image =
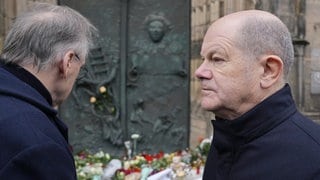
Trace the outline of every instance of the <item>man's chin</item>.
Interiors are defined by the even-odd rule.
[[[201,105],[202,109],[206,110],[207,111],[213,111],[217,109],[217,106],[215,105],[209,104],[202,102]]]

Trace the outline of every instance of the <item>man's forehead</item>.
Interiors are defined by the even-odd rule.
[[[202,44],[201,49],[200,55],[203,56],[204,56],[209,52],[225,52],[226,50],[234,45],[232,37],[227,37],[229,36],[220,35],[222,36],[214,36],[205,38]]]
[[[201,56],[205,56],[205,53],[206,55],[209,48],[214,49],[214,44],[216,44],[212,41],[206,42],[208,41],[203,41],[201,48],[200,56],[201,54]]]

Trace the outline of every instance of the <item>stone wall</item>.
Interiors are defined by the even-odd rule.
[[[318,122],[320,121],[320,19],[318,18],[320,15],[320,0],[306,0],[306,35],[305,39],[310,43],[306,48],[305,56],[304,60],[305,72],[304,76],[305,82],[305,90],[304,94],[305,98],[304,111],[310,117]]]
[[[38,2],[45,2],[55,4],[57,3],[57,0],[0,0],[0,51],[2,48],[4,39],[11,25],[13,19],[21,12],[22,12],[27,9],[27,8],[31,3]]]

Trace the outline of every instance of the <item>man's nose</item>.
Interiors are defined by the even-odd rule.
[[[203,63],[196,69],[195,74],[195,76],[199,79],[211,79],[213,75],[212,76],[212,72],[205,66],[205,63]]]

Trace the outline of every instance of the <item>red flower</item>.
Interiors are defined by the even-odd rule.
[[[178,150],[176,153],[177,156],[181,156],[182,154],[182,150]]]
[[[132,168],[131,169],[131,173],[136,172],[141,172],[141,169],[139,168],[134,167]]]
[[[155,157],[153,158],[159,159],[163,157],[164,156],[164,152],[162,151],[161,151],[153,156]]]
[[[148,163],[152,162],[153,158],[152,155],[146,154],[141,155],[145,158]]]
[[[78,153],[78,156],[81,158],[79,159],[83,159],[87,158],[88,154],[87,152],[83,151],[82,151]]]

